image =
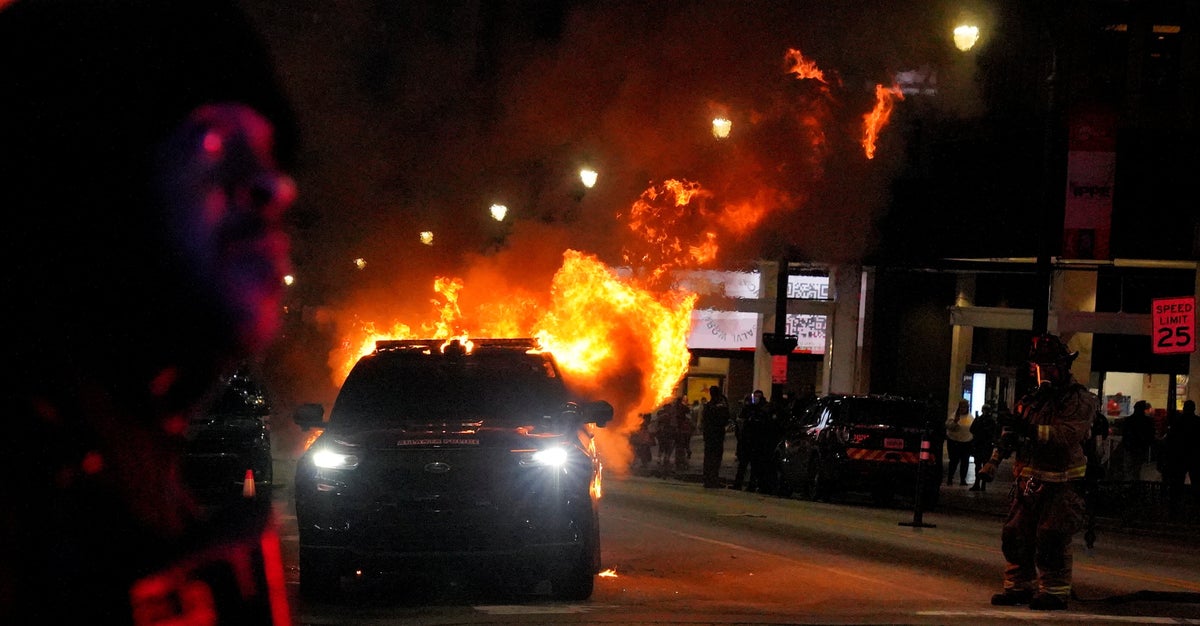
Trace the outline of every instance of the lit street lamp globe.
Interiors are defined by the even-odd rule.
[[[590,189],[594,186],[597,180],[598,174],[595,170],[588,168],[584,168],[579,171],[580,178],[585,187]]]
[[[730,133],[732,124],[731,120],[724,118],[715,118],[712,122],[712,132],[714,137],[720,139],[724,139],[728,137]]]
[[[955,45],[960,51],[966,51],[971,49],[979,39],[979,30],[977,26],[964,24],[955,27],[953,33]]]

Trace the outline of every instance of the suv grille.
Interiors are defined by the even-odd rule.
[[[506,491],[513,482],[512,470],[516,469],[512,453],[503,449],[487,450],[473,448],[453,450],[443,449],[403,450],[372,454],[369,466],[362,468],[364,474],[375,477],[375,488],[380,504],[403,504],[434,509],[489,506],[515,495]],[[448,468],[443,471],[427,471],[434,464]]]

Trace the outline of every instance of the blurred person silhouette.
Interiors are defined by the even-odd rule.
[[[763,450],[769,430],[770,410],[763,391],[756,390],[746,399],[736,421],[736,444],[737,464],[732,489],[740,489],[744,487],[747,491],[756,492],[761,485],[765,462]]]
[[[998,464],[1015,454],[1012,468],[1014,480],[1010,496],[1010,508],[1001,533],[1002,552],[1006,560],[1003,591],[992,596],[991,604],[1002,606],[1026,604],[1033,610],[1059,610],[1067,608],[1071,590],[1073,564],[1072,541],[1084,524],[1087,459],[1084,444],[1090,437],[1099,399],[1075,380],[1070,367],[1079,352],[1070,352],[1058,336],[1049,333],[1033,336],[1028,359],[1035,386],[1016,406],[1014,418],[1002,432],[992,457],[978,473],[986,482],[994,479]]]
[[[1196,402],[1190,399],[1183,403],[1182,411],[1174,415],[1169,425],[1164,441],[1165,462],[1164,480],[1171,514],[1177,516],[1181,513],[1185,488],[1189,480],[1194,503],[1200,503],[1200,434],[1200,416],[1196,415]]]
[[[23,475],[6,491],[11,503],[0,512],[0,624],[291,624],[277,534],[268,498],[251,498],[214,510],[201,508],[180,481],[180,454],[188,418],[211,398],[220,380],[243,362],[255,363],[279,334],[289,244],[280,220],[296,194],[287,174],[296,145],[295,120],[280,90],[269,53],[246,15],[236,5],[216,0],[202,2],[17,0],[0,7],[0,166],[0,204],[14,219],[4,230],[7,339],[8,405],[12,411],[0,451]]]
[[[672,406],[676,419],[675,466],[676,472],[687,471],[692,452],[691,446],[696,424],[692,420],[690,407],[687,402],[686,396],[680,396]]]
[[[994,447],[994,441],[999,421],[997,415],[1000,410],[1007,412],[1007,407],[1001,402],[998,409],[996,402],[988,401],[984,406],[980,414],[970,423],[969,430],[971,436],[972,456],[974,460],[976,474],[974,482],[970,488],[971,491],[985,491],[987,483],[979,479],[978,472],[990,458]]]
[[[970,413],[969,403],[964,399],[960,399],[954,410],[948,417],[945,423],[945,430],[947,454],[949,460],[947,472],[946,485],[952,485],[955,474],[957,471],[961,487],[967,485],[966,477],[968,472],[972,449],[972,434],[970,430],[973,419]]]
[[[719,476],[719,472],[724,453],[726,430],[731,418],[728,403],[720,387],[712,384],[709,389],[710,396],[708,402],[704,404],[701,427],[704,447],[703,452],[703,467],[702,471],[704,488],[719,488],[721,484]]]
[[[1124,477],[1125,481],[1140,481],[1142,468],[1149,460],[1150,450],[1156,439],[1154,423],[1149,414],[1152,405],[1147,401],[1141,400],[1135,403],[1133,412],[1123,421],[1121,443]]]
[[[745,422],[748,416],[748,407],[752,407],[754,395],[750,394],[743,398],[738,408],[738,413],[732,418],[732,429],[735,439],[735,473],[731,489],[742,490],[750,460],[750,455],[747,449],[747,442],[748,438],[745,432]]]
[[[647,469],[653,464],[653,437],[650,430],[652,419],[652,414],[646,413],[641,415],[641,422],[638,429],[630,434],[630,442],[634,452],[634,459],[639,469]]]
[[[677,401],[673,400],[658,408],[654,415],[652,430],[656,443],[657,465],[664,471],[673,470],[674,464],[675,447],[678,439],[678,420],[675,407]]]
[[[694,425],[698,428],[702,418],[703,410],[706,399],[702,397],[700,399],[694,400],[690,408],[691,414],[691,419]]]

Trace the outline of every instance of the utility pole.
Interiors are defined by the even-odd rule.
[[[1057,74],[1058,59],[1053,34],[1047,33],[1051,40],[1048,74],[1046,79],[1047,101],[1044,125],[1041,192],[1042,218],[1038,234],[1038,252],[1036,270],[1032,326],[1034,336],[1048,332],[1048,322],[1052,283],[1051,253],[1054,245],[1054,233],[1058,232],[1058,224],[1061,220],[1061,186],[1055,186],[1056,175],[1052,164],[1058,153],[1056,138],[1058,129]]]
[[[776,293],[774,327],[774,333],[763,333],[763,345],[772,357],[772,380],[770,402],[775,403],[781,402],[783,389],[786,382],[788,356],[794,351],[798,343],[797,335],[786,335],[787,294],[789,265],[789,260],[785,255],[779,262],[776,274]]]

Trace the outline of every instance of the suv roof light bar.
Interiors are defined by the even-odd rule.
[[[448,340],[442,339],[425,338],[427,339],[398,339],[376,340],[375,345],[375,351],[388,350],[413,350],[417,351],[428,350],[439,350]],[[537,340],[533,338],[488,338],[476,339],[470,339],[474,351],[483,348],[505,348],[533,350],[540,350],[540,346]]]

